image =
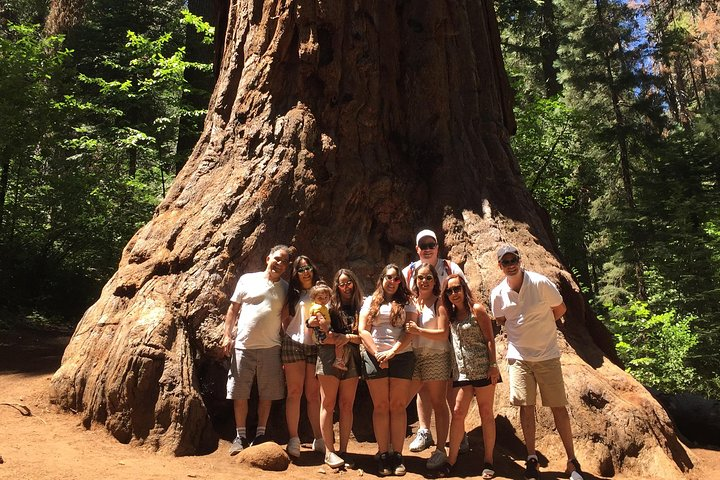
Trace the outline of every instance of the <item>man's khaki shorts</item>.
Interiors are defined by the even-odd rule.
[[[510,384],[510,401],[513,406],[532,406],[536,404],[536,397],[537,387],[539,387],[543,406],[548,407],[560,407],[568,404],[564,384],[560,360],[556,358],[537,362],[512,359],[508,359],[508,365]]]

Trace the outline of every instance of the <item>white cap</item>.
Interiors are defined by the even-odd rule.
[[[419,245],[420,240],[424,237],[432,237],[435,241],[437,244],[437,238],[434,232],[428,229],[426,229],[419,232],[416,237],[416,245]]]

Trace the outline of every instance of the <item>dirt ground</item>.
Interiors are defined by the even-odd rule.
[[[0,479],[41,479],[46,480],[65,479],[90,480],[129,479],[192,479],[235,480],[247,475],[260,479],[327,479],[336,475],[348,480],[363,476],[375,478],[372,457],[376,450],[376,444],[352,442],[348,451],[355,454],[359,469],[335,473],[323,466],[321,456],[305,448],[300,460],[283,472],[264,472],[241,464],[227,454],[228,442],[222,440],[217,451],[209,455],[194,457],[174,457],[119,443],[101,427],[85,430],[78,415],[59,411],[48,401],[48,387],[52,374],[59,366],[62,353],[69,337],[63,335],[35,332],[9,333],[0,331]],[[720,478],[720,451],[696,449],[690,450],[697,466],[684,477],[691,480]],[[523,462],[518,462],[500,450],[496,455],[497,479],[523,478]],[[410,453],[406,451],[407,479],[423,478],[424,464],[430,452]],[[464,478],[477,476],[482,459],[470,452],[459,459],[458,477]],[[544,480],[568,478],[562,471],[564,465],[551,463],[541,468]],[[602,478],[587,474],[586,479]]]

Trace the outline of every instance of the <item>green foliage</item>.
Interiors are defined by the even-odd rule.
[[[697,333],[693,333],[692,325],[695,319],[692,315],[680,316],[673,309],[658,314],[651,311],[647,303],[634,301],[624,306],[609,306],[609,314],[605,321],[617,339],[616,350],[626,366],[627,371],[642,383],[664,392],[690,391],[696,387],[698,380],[695,370],[687,364],[689,353],[698,343]]]
[[[695,2],[635,3],[616,0],[570,1],[505,0],[497,3],[506,64],[515,89],[518,132],[512,143],[526,183],[539,203],[549,211],[561,252],[603,319],[621,339],[617,347],[632,373],[642,381],[662,389],[685,389],[720,397],[720,359],[716,354],[720,344],[720,272],[718,235],[720,194],[720,85],[716,77],[711,79],[689,63],[699,45],[691,32],[697,31]],[[548,95],[553,72],[547,68],[548,59],[553,59],[554,73],[562,84],[560,94]],[[674,336],[680,345],[669,345]],[[546,50],[554,46],[556,56]]]
[[[209,64],[187,61],[182,40],[185,22],[208,36],[212,28],[184,10],[166,25],[176,25],[176,31],[153,34],[125,30],[124,43],[111,52],[98,49],[88,57],[62,47],[68,42],[61,37],[42,37],[39,28],[12,24],[0,33],[0,69],[8,74],[0,77],[0,149],[3,153],[3,183],[0,223],[0,287],[4,293],[0,306],[21,311],[33,310],[70,317],[77,316],[98,293],[101,286],[116,268],[119,254],[131,235],[148,220],[188,153],[177,149],[181,128],[198,130],[206,111],[187,102],[189,93],[197,96],[184,77],[189,69],[209,71]],[[84,45],[83,52],[88,53],[91,47]]]

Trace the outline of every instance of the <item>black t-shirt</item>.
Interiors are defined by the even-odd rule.
[[[334,309],[330,311],[331,321],[331,327],[333,332],[344,334],[356,334],[358,329],[353,329],[353,327],[356,322],[357,310],[351,306],[343,306],[339,311]]]

